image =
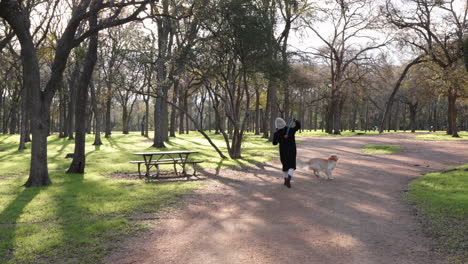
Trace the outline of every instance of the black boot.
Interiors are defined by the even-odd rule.
[[[287,179],[286,177],[285,180],[285,185],[289,188],[291,188],[291,182],[290,184],[291,177],[289,174]]]

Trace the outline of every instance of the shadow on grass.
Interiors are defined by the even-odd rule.
[[[62,139],[62,143],[60,148],[57,152],[57,154],[52,157],[52,158],[56,159],[63,155],[63,158],[65,158],[64,151],[67,147],[69,145],[73,143],[74,145],[74,141],[70,140],[66,140]]]
[[[67,245],[67,251],[51,255],[59,255],[68,259],[76,258],[78,263],[94,263],[93,259],[97,258],[105,252],[105,248],[109,247],[108,240],[114,235],[115,229],[123,226],[113,224],[114,221],[122,221],[116,220],[116,216],[109,215],[105,213],[94,212],[90,210],[89,206],[102,207],[106,201],[102,200],[104,196],[117,197],[121,195],[118,190],[114,190],[105,184],[98,183],[91,181],[85,181],[85,174],[67,174],[61,194],[57,196],[57,216],[58,222],[62,231],[61,240],[61,244]],[[90,194],[94,199],[89,199]],[[126,223],[125,221],[119,223]]]
[[[112,148],[116,148],[122,151],[126,151],[126,149],[124,148],[118,143],[116,141],[113,137],[109,137],[104,139],[105,140],[107,140],[109,144]]]
[[[0,143],[3,143],[11,137],[13,136],[11,135],[3,135],[1,136],[2,140],[1,138]]]
[[[0,151],[5,152],[9,152],[13,149],[18,148],[18,143],[11,143],[3,144],[3,142],[1,147],[0,145]]]
[[[12,200],[0,214],[0,261],[10,259],[15,252],[16,245],[15,244],[15,233],[18,225],[17,220],[19,219],[27,205],[45,188],[43,187],[36,187],[32,188],[27,188],[23,189],[14,200]]]

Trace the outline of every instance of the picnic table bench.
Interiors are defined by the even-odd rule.
[[[160,151],[158,152],[147,152],[133,153],[136,155],[143,156],[144,160],[134,161],[130,161],[130,163],[138,165],[138,173],[140,178],[142,177],[141,168],[141,164],[144,164],[146,170],[144,175],[147,179],[159,177],[160,173],[160,165],[173,165],[175,174],[178,175],[177,166],[182,167],[182,173],[184,176],[188,176],[186,169],[186,164],[191,164],[193,167],[193,176],[196,176],[196,165],[204,161],[189,160],[188,158],[190,154],[199,153],[196,151]],[[151,177],[150,171],[152,168],[156,168],[156,175]]]

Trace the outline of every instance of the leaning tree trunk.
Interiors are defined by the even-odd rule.
[[[394,99],[401,85],[401,84],[411,67],[417,64],[424,62],[425,61],[421,60],[422,56],[419,56],[413,60],[408,64],[406,66],[404,70],[395,84],[393,88],[393,90],[386,103],[386,107],[381,121],[379,129],[379,133],[383,133],[384,125],[387,118],[390,113]]]
[[[90,37],[88,49],[84,65],[83,71],[80,77],[80,80],[77,92],[77,103],[75,116],[76,126],[75,149],[72,162],[67,172],[68,173],[84,173],[86,158],[85,154],[86,122],[86,108],[88,96],[88,89],[92,75],[97,59],[98,37],[97,33]],[[97,15],[92,15],[89,20],[90,22],[90,27],[97,25]]]

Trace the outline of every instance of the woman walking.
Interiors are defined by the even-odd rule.
[[[274,134],[273,145],[277,145],[279,142],[280,158],[282,164],[282,168],[284,180],[284,185],[291,189],[291,180],[293,176],[294,172],[296,168],[296,156],[297,152],[296,150],[295,135],[296,131],[302,128],[300,122],[294,119],[287,125],[285,121],[279,117],[275,121],[275,125],[277,130]]]

